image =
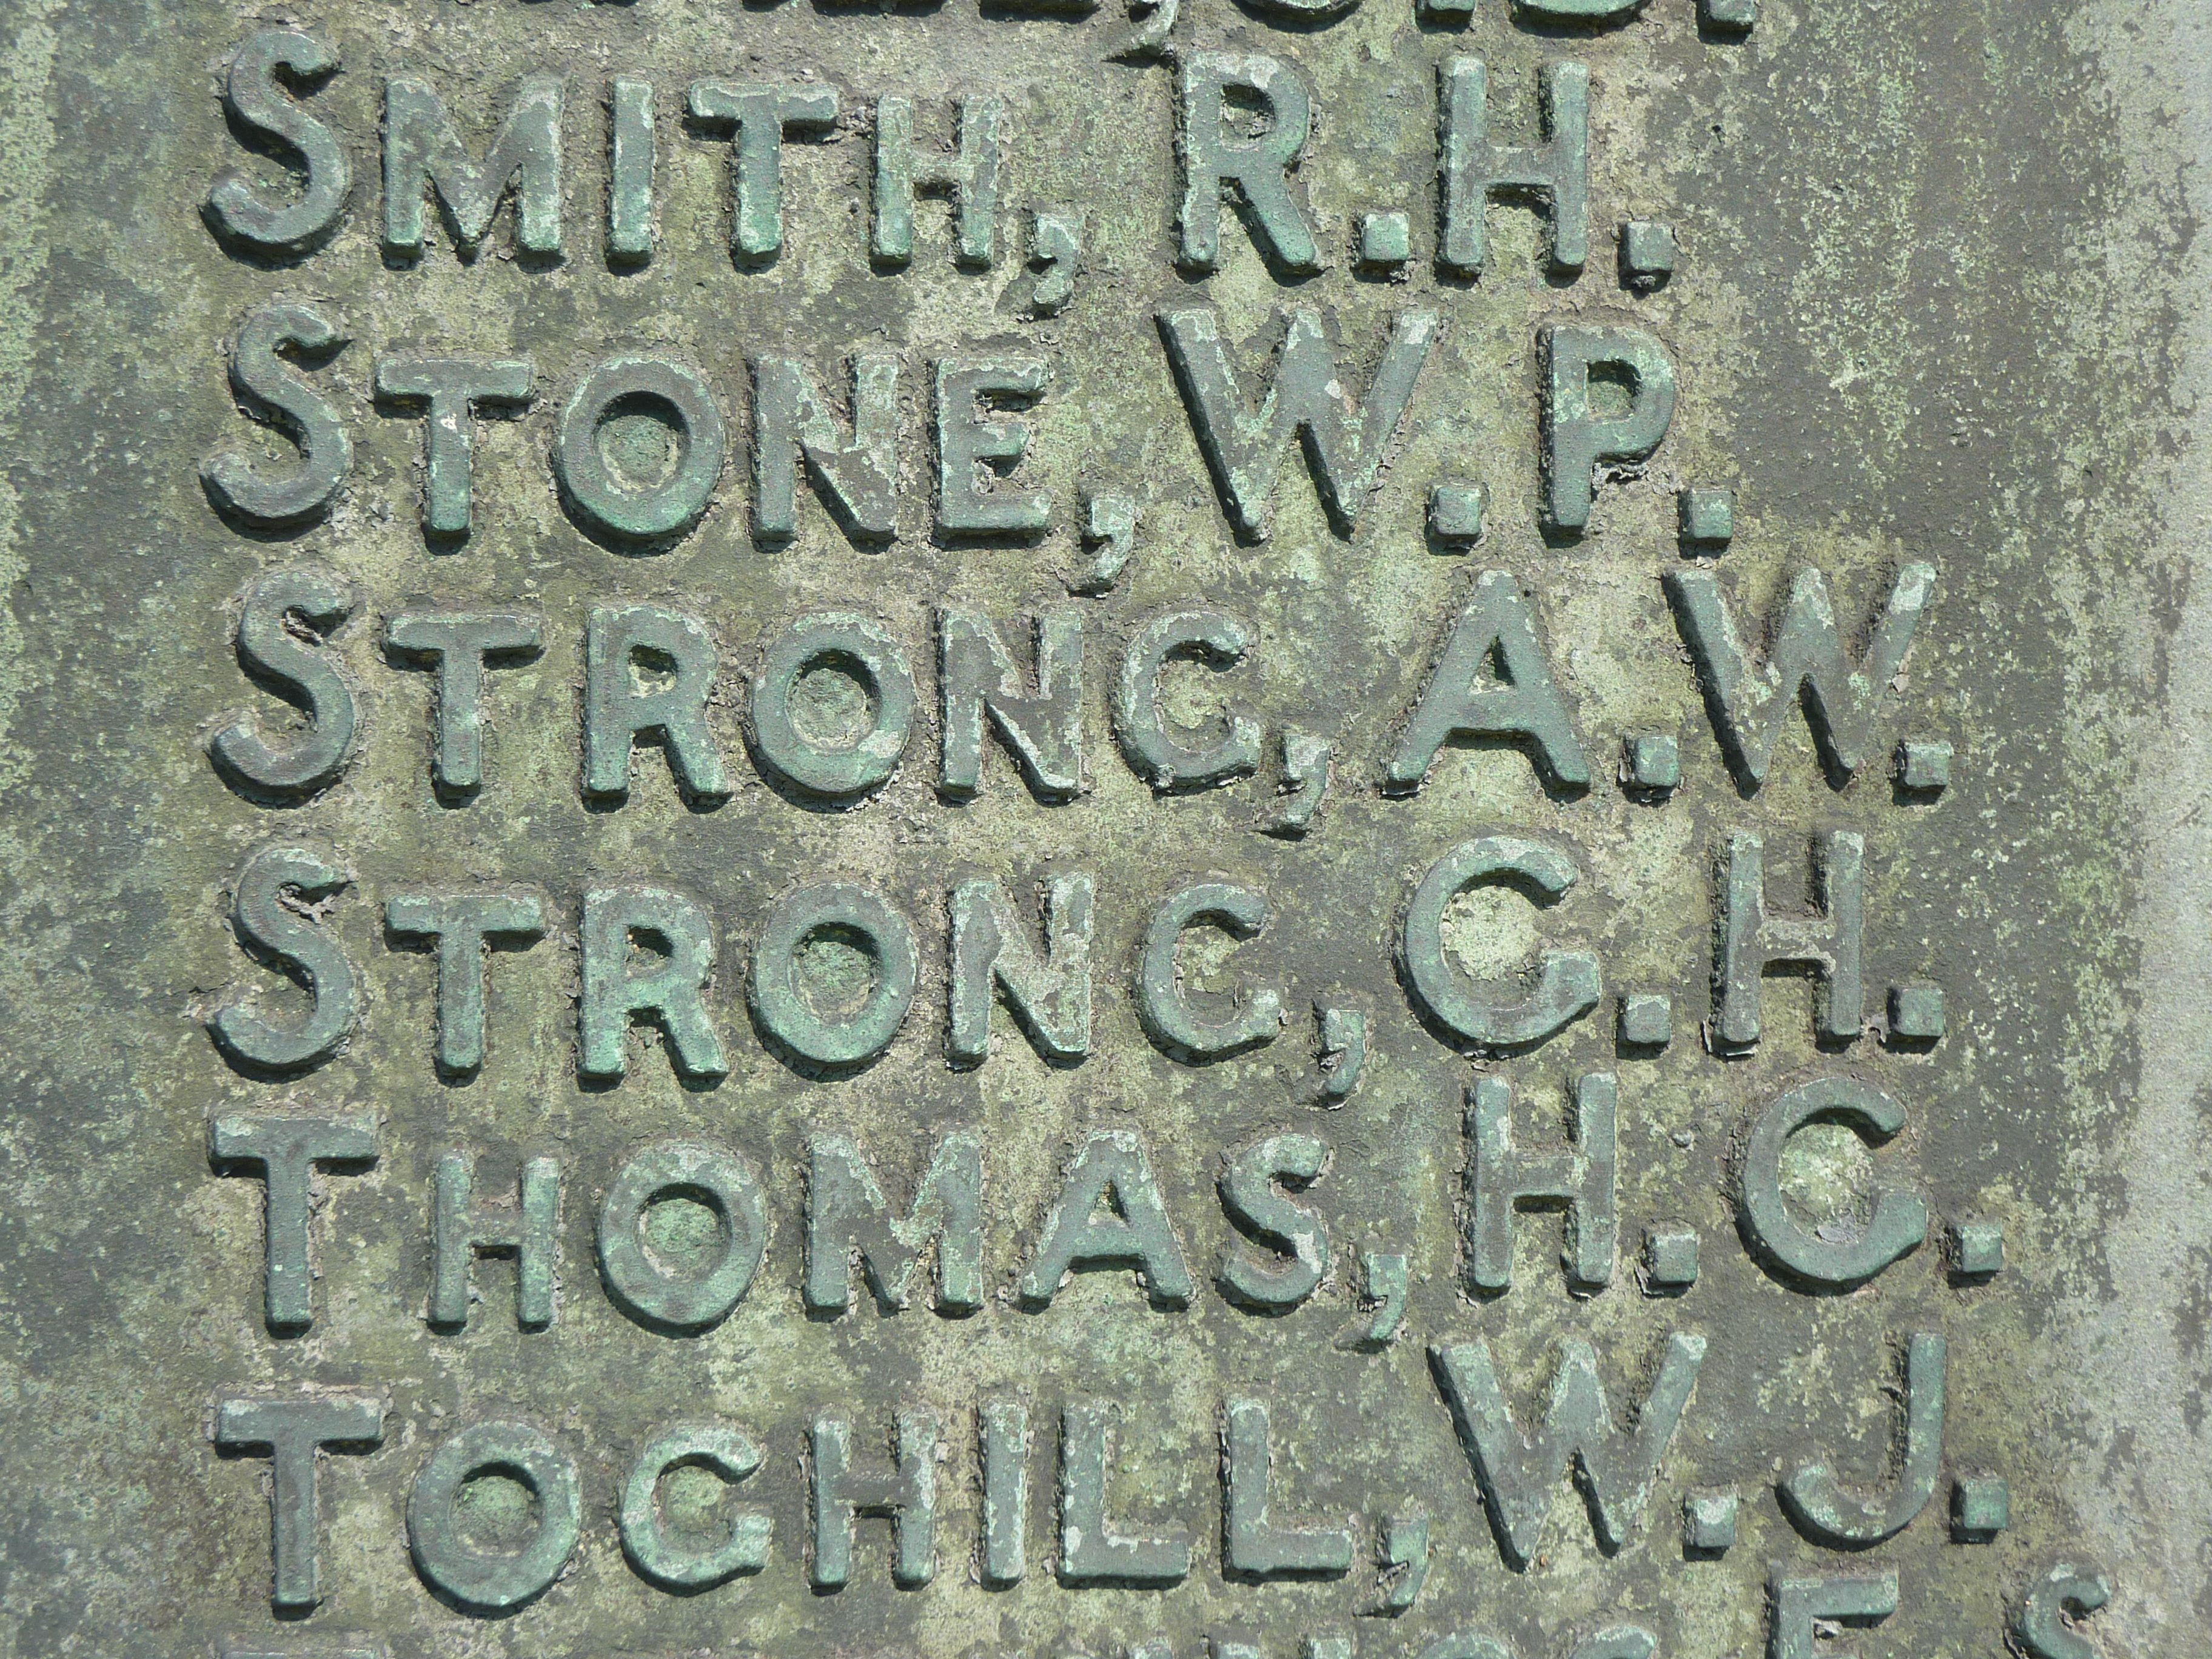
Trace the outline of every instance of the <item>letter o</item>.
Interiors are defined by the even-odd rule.
[[[649,1327],[690,1333],[707,1328],[726,1317],[749,1290],[764,1255],[769,1231],[765,1205],[753,1166],[741,1155],[704,1143],[671,1139],[641,1149],[622,1166],[602,1201],[596,1238],[602,1275],[611,1297],[624,1311]],[[674,1271],[654,1253],[643,1235],[646,1213],[656,1199],[683,1198],[702,1205],[716,1215],[724,1241],[721,1257],[709,1271],[695,1274]]]
[[[726,449],[724,424],[711,391],[696,370],[666,359],[623,356],[600,362],[580,384],[561,414],[551,458],[563,500],[588,531],[631,542],[672,538],[689,531],[704,511],[721,471]],[[672,477],[644,489],[626,485],[608,465],[600,447],[599,429],[608,416],[627,409],[661,415],[677,428],[680,454]]]
[[[911,1006],[916,984],[917,960],[913,933],[905,921],[879,895],[855,884],[824,884],[799,888],[779,901],[769,918],[751,957],[749,994],[755,1017],[770,1036],[803,1058],[827,1066],[853,1065],[874,1058],[890,1044]],[[875,962],[875,982],[862,1007],[848,1017],[823,1018],[796,982],[799,952],[810,939],[824,934],[840,936]]]
[[[580,1525],[580,1482],[575,1464],[537,1428],[521,1421],[489,1421],[469,1426],[448,1439],[423,1466],[411,1487],[405,1512],[411,1554],[421,1576],[433,1587],[473,1613],[495,1613],[520,1607],[547,1589],[566,1565],[579,1541]],[[464,1537],[457,1510],[461,1490],[473,1479],[491,1474],[505,1475],[526,1487],[538,1502],[536,1532],[520,1551],[479,1548]]]
[[[895,639],[878,624],[852,613],[831,612],[803,616],[766,644],[751,688],[751,732],[761,758],[779,777],[807,793],[834,798],[855,795],[878,787],[891,778],[907,746],[917,706],[912,668]],[[862,683],[870,701],[870,727],[850,746],[826,747],[806,738],[793,720],[793,697],[800,678],[811,669],[834,668]]]

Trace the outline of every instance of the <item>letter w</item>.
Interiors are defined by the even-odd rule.
[[[1376,477],[1382,456],[1401,422],[1439,329],[1436,313],[1414,309],[1399,313],[1364,402],[1350,402],[1325,325],[1316,312],[1291,312],[1273,378],[1255,413],[1221,337],[1218,312],[1197,310],[1161,312],[1158,321],[1196,435],[1237,532],[1255,540],[1267,535],[1271,500],[1283,452],[1294,434],[1302,438],[1306,460],[1324,506],[1339,532],[1348,537]]]
[[[1522,1571],[1533,1555],[1558,1482],[1574,1461],[1598,1543],[1608,1553],[1619,1549],[1648,1501],[1651,1486],[1694,1385],[1707,1345],[1702,1336],[1671,1334],[1664,1358],[1632,1434],[1616,1431],[1593,1351],[1580,1340],[1565,1342],[1541,1427],[1533,1439],[1522,1433],[1499,1387],[1485,1340],[1430,1349],[1431,1365],[1480,1489],[1503,1555],[1512,1568]]]
[[[903,1219],[895,1214],[858,1146],[842,1134],[820,1133],[811,1143],[804,1297],[811,1312],[842,1313],[852,1305],[851,1260],[856,1250],[880,1306],[888,1313],[908,1306],[908,1289],[924,1249],[934,1243],[938,1273],[937,1309],[943,1313],[969,1313],[982,1307],[981,1206],[982,1169],[980,1136],[969,1129],[948,1131],[916,1188],[910,1212]]]
[[[1900,568],[1860,664],[1855,669],[1845,656],[1826,582],[1817,568],[1801,569],[1791,584],[1767,663],[1757,665],[1747,656],[1714,576],[1705,571],[1670,571],[1664,579],[1682,634],[1695,659],[1728,763],[1747,790],[1762,784],[1791,704],[1801,701],[1832,787],[1841,789],[1863,763],[1875,712],[1884,690],[1899,672],[1932,594],[1936,574],[1932,565],[1913,562]]]

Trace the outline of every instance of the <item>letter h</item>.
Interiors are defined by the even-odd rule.
[[[1861,967],[1865,848],[1864,837],[1850,832],[1832,832],[1816,842],[1814,861],[1814,912],[1812,915],[1772,916],[1765,904],[1763,842],[1758,836],[1736,831],[1728,840],[1716,928],[1713,1045],[1717,1053],[1741,1052],[1755,1046],[1760,1036],[1761,985],[1765,970],[1776,965],[1812,967],[1822,988],[1815,1018],[1816,1032],[1826,1042],[1848,1042],[1860,1034],[1864,1010]]]
[[[1575,1287],[1592,1290],[1611,1282],[1616,1257],[1617,1079],[1608,1073],[1582,1076],[1575,1085],[1571,1142],[1558,1151],[1522,1152],[1516,1149],[1512,1124],[1513,1091],[1510,1083],[1495,1077],[1481,1077],[1468,1091],[1465,1132],[1472,1146],[1466,1179],[1468,1211],[1465,1280],[1471,1290],[1486,1292],[1503,1291],[1512,1283],[1514,1212],[1517,1208],[1559,1207],[1566,1210],[1565,1265]]]
[[[472,1161],[456,1151],[440,1159],[434,1174],[434,1267],[427,1321],[435,1328],[459,1330],[468,1321],[473,1261],[477,1254],[514,1255],[517,1261],[517,1320],[526,1328],[540,1328],[552,1322],[558,1248],[559,1165],[550,1158],[527,1159],[520,1170],[519,1202],[515,1207],[479,1206],[474,1201]]]
[[[1499,145],[1489,140],[1486,69],[1479,58],[1451,58],[1442,65],[1440,76],[1442,236],[1438,263],[1464,276],[1480,274],[1486,261],[1485,208],[1490,198],[1504,195],[1542,198],[1549,204],[1553,224],[1551,262],[1561,272],[1579,270],[1587,260],[1589,73],[1585,65],[1571,62],[1552,64],[1543,73],[1542,89],[1547,143],[1521,147]]]
[[[957,101],[957,153],[951,156],[923,160],[915,151],[913,100],[898,94],[879,98],[876,113],[875,170],[871,252],[876,263],[902,267],[912,258],[914,198],[919,191],[944,195],[953,200],[957,264],[986,268],[994,262],[997,181],[1006,109],[1003,100],[994,97],[964,98]]]
[[[889,1518],[896,1543],[892,1577],[898,1587],[910,1589],[927,1583],[933,1577],[938,1422],[926,1411],[900,1411],[896,1419],[895,1467],[883,1472],[856,1472],[852,1466],[851,1425],[834,1418],[817,1419],[811,1429],[813,1586],[821,1590],[841,1589],[851,1578],[855,1519],[861,1515]]]

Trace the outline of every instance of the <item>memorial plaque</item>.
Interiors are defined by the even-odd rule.
[[[2197,0],[966,0],[876,6],[817,0],[11,0],[0,21],[0,883],[8,923],[0,1658],[1723,1659],[2172,1659],[2212,1652],[2212,592],[2201,564],[2212,528],[2212,12]]]

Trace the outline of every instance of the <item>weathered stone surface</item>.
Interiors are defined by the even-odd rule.
[[[1166,1655],[1331,1659],[2191,1654],[2212,1640],[2212,608],[2197,570],[2212,524],[2212,12],[2172,0],[1431,0],[944,6],[304,0],[279,15],[199,0],[13,0],[0,16],[0,988],[9,1118],[0,1158],[0,1655]]]

